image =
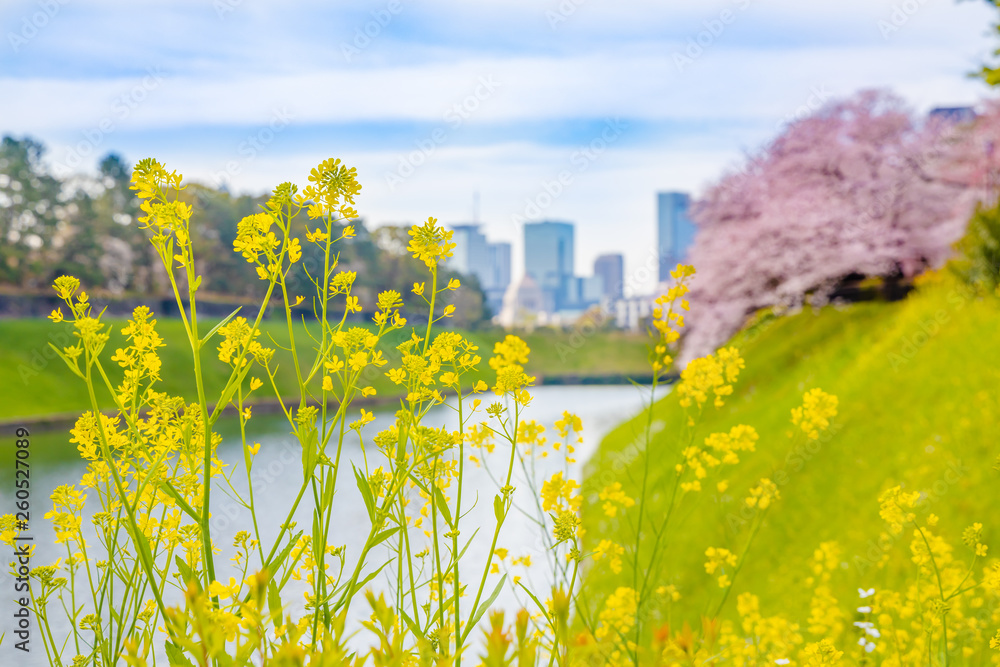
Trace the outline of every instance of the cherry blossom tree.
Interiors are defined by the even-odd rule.
[[[693,206],[692,215],[699,228],[690,258],[699,271],[692,289],[691,329],[684,347],[687,358],[713,350],[739,329],[750,314],[763,307],[799,305],[806,299],[821,301],[847,276],[911,277],[928,266],[938,266],[948,258],[953,243],[961,237],[976,197],[972,184],[984,167],[965,156],[975,131],[949,122],[919,121],[895,95],[882,91],[864,91],[849,99],[831,103],[813,115],[786,126],[780,135],[748,159],[742,170],[725,175]]]

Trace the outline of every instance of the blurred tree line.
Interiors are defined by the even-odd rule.
[[[43,163],[44,145],[32,139],[5,136],[0,145],[0,285],[9,292],[37,293],[47,289],[58,275],[75,274],[91,291],[108,296],[167,296],[170,284],[144,229],[138,224],[139,204],[129,187],[132,169],[118,155],[109,154],[100,162],[98,177],[78,176],[60,179],[50,174]],[[262,299],[264,291],[252,265],[232,250],[239,220],[259,210],[266,197],[238,196],[193,182],[181,195],[193,206],[192,226],[198,270],[203,276],[202,291],[222,300]],[[370,230],[361,219],[352,221],[358,236],[340,243],[339,270],[356,271],[355,292],[365,310],[373,310],[377,293],[386,289],[398,289],[414,318],[423,308],[422,300],[409,291],[413,283],[426,281],[426,267],[407,253],[408,226],[387,225]],[[454,326],[473,327],[489,321],[485,298],[474,277],[449,273],[441,278],[460,277],[463,287],[443,295],[457,305]],[[303,246],[302,266],[313,276],[323,272],[322,252],[304,239],[305,213],[298,228]],[[293,293],[308,295],[314,291],[302,271],[294,273]],[[300,308],[309,313],[308,300]]]

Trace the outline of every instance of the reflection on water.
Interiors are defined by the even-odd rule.
[[[626,386],[543,386],[533,390],[534,400],[522,416],[547,425],[550,440],[557,437],[552,425],[567,409],[583,419],[584,437],[576,452],[577,462],[569,466],[569,474],[579,479],[583,465],[607,432],[637,411],[649,400],[649,390]],[[301,453],[297,442],[288,433],[288,424],[274,417],[257,417],[251,422],[257,430],[248,437],[262,445],[251,472],[263,544],[269,547],[302,485]],[[516,557],[529,555],[533,564],[530,573],[518,566],[510,574],[523,576],[539,591],[547,590],[550,577],[545,544],[534,521],[534,500],[529,490],[564,466],[561,456],[533,460],[533,470],[514,469],[515,504],[497,542]],[[492,501],[507,468],[507,453],[500,448],[479,467],[467,461],[463,505],[470,508],[463,521],[462,542],[480,531],[462,559],[462,575],[465,580],[477,579],[486,564],[494,522]],[[52,543],[52,530],[42,517],[49,507],[48,495],[59,484],[77,483],[85,468],[79,460],[66,460],[49,455],[32,457],[32,532],[38,545],[32,565],[47,564],[67,555],[64,549]],[[368,516],[348,463],[341,466],[335,503],[335,521],[329,544],[346,547],[349,569],[365,543],[369,528]],[[219,484],[213,490],[212,530],[215,541],[229,555],[234,535],[241,530],[253,531],[250,515],[229,489]],[[246,498],[247,479],[239,437],[232,422],[218,425],[224,439],[219,452],[235,489]],[[392,412],[382,412],[363,430],[369,466],[374,468],[384,463],[369,439],[394,421]],[[439,406],[425,415],[424,425],[457,429],[457,412],[449,406]],[[363,449],[354,431],[345,436],[344,459],[363,469]],[[302,583],[291,581],[283,597],[293,613],[300,611],[304,602]],[[32,652],[26,661],[19,656],[19,665],[46,665],[38,627],[33,628]],[[311,525],[312,497],[307,493],[294,518],[303,529]],[[511,588],[498,597],[494,606],[515,609],[527,604]],[[46,450],[73,452],[67,436],[46,436]],[[8,632],[0,655],[12,656],[9,614],[0,617],[0,632]],[[0,513],[13,509],[12,484],[0,487]],[[372,570],[389,559],[388,545],[377,548],[368,558]],[[0,576],[0,596],[13,597],[13,580],[5,570]],[[225,558],[219,558],[219,579],[237,574]],[[363,602],[353,607],[352,614],[368,616]],[[371,586],[388,591],[386,582],[376,578]],[[415,543],[424,538],[420,530],[410,532]],[[491,592],[498,575],[485,588]],[[412,504],[414,513],[421,504],[418,500]],[[99,544],[93,536],[88,543]]]

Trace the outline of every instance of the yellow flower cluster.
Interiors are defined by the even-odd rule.
[[[457,245],[451,241],[454,232],[437,224],[437,219],[431,217],[421,226],[413,225],[409,231],[411,238],[407,250],[417,259],[423,261],[428,268],[435,272],[440,263],[452,256],[452,251]]]
[[[724,548],[709,547],[705,553],[707,560],[704,565],[707,573],[711,575],[719,570],[719,575],[717,579],[720,587],[724,588],[730,585],[731,580],[726,571],[727,567],[734,567],[738,561],[737,555]]]
[[[570,431],[578,436],[577,442],[582,442],[582,435],[583,427],[581,417],[564,410],[562,418],[554,422],[554,426],[562,438],[568,438]]]
[[[619,506],[625,508],[629,508],[635,505],[635,500],[627,495],[624,491],[620,482],[615,482],[604,488],[599,494],[599,498],[603,503],[602,507],[607,517],[615,517]]]
[[[962,542],[973,551],[977,557],[986,557],[988,549],[986,545],[982,543],[982,534],[983,528],[982,524],[977,522],[966,528],[962,535]]]
[[[740,617],[741,633],[727,623],[723,625],[719,642],[723,649],[723,657],[722,664],[731,664],[741,666],[773,664],[781,665],[790,663],[803,641],[799,626],[780,616],[765,616],[761,611],[758,597],[750,593],[741,593],[737,599],[737,611]]]
[[[824,639],[818,642],[808,644],[804,651],[804,657],[803,664],[808,667],[820,667],[838,664],[844,655],[843,651],[838,650],[830,639]]]
[[[913,511],[921,497],[919,492],[904,492],[901,486],[897,485],[884,491],[879,497],[881,518],[888,523],[890,531],[894,534],[902,533],[903,525],[913,521],[916,516]]]
[[[161,361],[156,350],[165,345],[155,329],[156,320],[151,318],[152,314],[146,306],[140,306],[134,309],[132,319],[121,330],[121,334],[127,337],[131,344],[126,348],[119,348],[111,359],[124,369],[124,379],[118,388],[119,402],[123,405],[137,401],[145,397],[139,395],[140,386],[144,379],[151,383],[160,380]]]
[[[547,480],[543,482],[540,494],[543,512],[551,513],[554,522],[553,533],[557,544],[573,541],[582,536],[583,530],[580,524],[579,509],[582,503],[582,497],[579,492],[580,486],[576,481],[570,478],[566,479],[561,471],[554,474]],[[575,545],[571,552],[575,558],[578,554]]]
[[[72,542],[81,543],[82,537],[80,531],[82,523],[82,511],[87,497],[73,485],[61,485],[54,490],[51,495],[53,509],[45,514],[44,518],[51,522],[56,534],[56,543],[62,543]]]
[[[678,310],[689,311],[689,302],[683,298],[689,291],[688,279],[696,273],[693,266],[679,264],[671,273],[674,283],[666,293],[657,297],[652,315],[655,341],[650,362],[655,374],[668,369],[674,361],[670,353],[671,347],[680,337],[680,331],[684,326],[684,317]]]
[[[525,388],[531,386],[535,378],[526,374],[522,364],[527,363],[530,350],[526,343],[516,335],[507,335],[504,340],[495,344],[493,352],[494,356],[490,358],[489,365],[496,373],[497,377],[494,392],[498,395],[513,394],[520,403],[525,405],[531,400]]]
[[[436,402],[444,402],[444,394],[435,386],[438,382],[447,388],[458,388],[463,375],[477,371],[480,360],[477,346],[456,332],[447,331],[440,334],[427,346],[426,352],[421,350],[424,340],[415,334],[396,347],[402,356],[400,366],[385,373],[394,383],[407,386],[407,400],[414,403],[430,399]],[[472,387],[472,393],[479,393],[488,389],[483,381],[477,381]],[[387,362],[376,352],[378,365],[383,365]]]
[[[628,587],[619,587],[607,599],[603,608],[599,615],[600,624],[595,631],[595,637],[600,640],[609,637],[627,637],[635,621],[638,601],[636,591]]]
[[[810,605],[810,615],[808,621],[809,632],[816,637],[838,640],[843,630],[845,618],[831,587],[830,582],[832,573],[840,569],[841,557],[841,549],[835,541],[828,541],[820,544],[814,552],[812,563],[813,576],[806,580],[807,585],[816,583]]]
[[[533,420],[525,420],[518,423],[517,442],[526,446],[522,452],[526,456],[532,453],[533,448],[540,449],[539,454],[543,457],[547,456],[548,452],[541,450],[547,443],[547,439],[543,434],[546,430],[545,426]]]
[[[77,278],[70,276],[60,276],[54,280],[54,288],[58,295],[68,306],[75,331],[74,335],[79,339],[78,343],[56,351],[72,371],[79,376],[83,377],[79,362],[81,356],[92,360],[100,354],[110,337],[108,329],[100,320],[100,316],[96,317],[91,316],[92,309],[87,292],[79,291],[80,283]],[[48,316],[52,321],[58,323],[63,321],[64,317],[61,309],[57,308]]]
[[[191,206],[179,201],[167,201],[166,195],[169,190],[180,191],[183,176],[175,172],[168,172],[162,164],[148,157],[137,164],[132,173],[130,188],[136,192],[136,196],[143,201],[140,206],[145,215],[138,219],[148,228],[157,230],[159,237],[169,233],[186,232],[191,214]]]
[[[596,561],[607,557],[609,566],[613,573],[618,574],[622,572],[622,557],[625,551],[624,547],[608,539],[602,539],[594,550],[592,558]]]
[[[237,225],[237,236],[233,243],[234,250],[242,255],[247,262],[258,264],[258,275],[263,279],[268,279],[268,271],[273,271],[276,258],[276,252],[281,245],[281,241],[273,229],[275,220],[271,213],[263,212],[244,217]],[[260,261],[263,254],[265,261]]]
[[[745,500],[747,507],[755,507],[764,510],[768,508],[773,501],[780,499],[780,493],[776,485],[770,479],[762,478],[758,486],[754,487],[750,490],[750,494]]]
[[[838,401],[837,397],[829,394],[818,388],[814,388],[805,393],[803,399],[803,405],[792,409],[792,423],[797,426],[811,439],[818,439],[820,432],[829,427],[830,420],[837,415]]]
[[[739,463],[738,451],[753,452],[759,437],[755,429],[746,425],[736,425],[727,433],[714,433],[705,438],[704,446],[691,445],[682,449],[683,463],[676,464],[675,470],[678,475],[683,475],[689,470],[694,472],[694,478],[680,483],[683,492],[701,491],[701,483],[707,476],[709,471],[722,465],[734,465]]]
[[[718,408],[724,404],[723,397],[732,394],[733,389],[732,384],[736,382],[740,371],[746,365],[736,348],[730,347],[721,349],[715,354],[692,360],[682,372],[677,391],[682,406],[687,407],[693,403],[700,409],[712,393],[715,397],[714,404]]]
[[[580,487],[574,479],[564,479],[562,471],[553,474],[548,480],[543,482],[541,492],[542,506],[544,511],[548,512],[563,508],[576,512],[581,504],[582,498],[578,491]]]
[[[274,354],[274,349],[266,348],[256,340],[260,334],[260,329],[253,329],[247,319],[242,317],[237,317],[220,327],[218,331],[223,340],[218,347],[218,357],[221,362],[234,366],[239,362],[240,367],[246,366],[252,358],[265,367]]]
[[[18,523],[14,514],[4,514],[0,516],[0,543],[10,546],[15,546],[17,537],[21,531],[18,527]]]
[[[308,178],[309,184],[302,190],[302,198],[312,202],[307,210],[309,217],[313,219],[328,215],[336,216],[342,219],[353,219],[358,217],[357,213],[349,204],[353,205],[362,188],[356,178],[356,168],[348,168],[338,159],[330,158],[322,162],[316,167],[312,169]]]

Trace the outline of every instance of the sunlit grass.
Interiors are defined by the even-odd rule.
[[[747,361],[734,395],[720,411],[705,411],[700,437],[743,423],[753,424],[761,435],[756,450],[734,469],[725,494],[708,487],[695,512],[682,510],[662,570],[656,573],[662,584],[675,584],[687,601],[674,612],[675,626],[683,620],[699,627],[698,609],[707,609],[719,592],[703,569],[705,546],[742,544],[748,527],[738,513],[745,491],[763,476],[778,481],[783,498],[769,513],[734,591],[758,594],[764,615],[783,613],[802,622],[808,617],[812,592],[810,560],[821,541],[836,540],[842,548],[841,571],[833,576],[834,587],[845,610],[857,605],[857,587],[883,588],[914,577],[907,534],[885,550],[877,545],[885,525],[879,517],[878,493],[894,484],[930,493],[927,509],[941,517],[940,533],[955,543],[965,527],[995,514],[997,471],[990,467],[997,455],[1000,388],[1000,308],[995,297],[974,298],[951,280],[942,280],[897,303],[862,303],[768,320],[733,339]],[[820,387],[840,397],[840,412],[827,435],[810,448],[793,449],[789,413],[811,387]],[[651,445],[650,463],[654,489],[668,489],[674,457],[674,441],[683,413],[671,395],[654,406],[654,418],[665,426]],[[639,438],[645,418],[641,414],[609,435],[590,464],[591,490],[598,489],[623,452]],[[595,492],[586,496],[584,520],[589,535],[624,539],[628,524],[604,517]],[[604,568],[593,568],[586,581],[599,599],[621,582]],[[635,495],[641,469],[635,461],[620,478]],[[666,491],[651,499],[650,514],[665,511]],[[883,570],[873,563],[887,553],[891,563]],[[725,613],[735,618],[734,606]]]

